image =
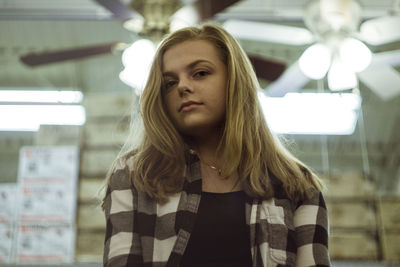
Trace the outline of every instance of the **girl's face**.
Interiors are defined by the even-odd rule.
[[[166,51],[163,57],[163,93],[167,111],[175,126],[182,134],[193,136],[204,136],[220,130],[224,123],[225,117],[227,77],[227,68],[224,62],[222,61],[218,51],[211,42],[203,40],[192,41],[188,40],[173,46]]]

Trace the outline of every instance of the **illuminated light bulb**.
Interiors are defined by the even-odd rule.
[[[360,72],[367,68],[371,61],[372,56],[371,52],[367,46],[359,40],[352,38],[346,38],[341,44],[339,50],[339,54],[342,62],[350,69],[355,72]]]
[[[325,45],[321,44],[314,44],[306,49],[299,59],[299,66],[302,72],[308,77],[312,79],[320,79],[324,77],[328,70],[331,63],[331,52],[329,48]]]
[[[357,87],[357,78],[353,70],[350,69],[341,59],[336,57],[333,62],[328,74],[328,85],[330,90],[334,91],[338,91],[350,89]]]
[[[125,68],[119,75],[120,80],[126,84],[134,88],[138,89],[143,87],[147,80],[152,61],[154,57],[155,51],[155,45],[149,40],[145,39],[141,39],[132,44],[131,46],[124,50],[122,57],[122,61]]]

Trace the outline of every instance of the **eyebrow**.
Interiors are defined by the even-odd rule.
[[[186,66],[185,69],[191,69],[195,68],[198,64],[205,63],[211,64],[214,68],[215,67],[215,63],[214,65],[211,61],[200,59],[201,60],[196,60]],[[165,76],[174,76],[175,73],[173,72],[163,72],[162,75]]]

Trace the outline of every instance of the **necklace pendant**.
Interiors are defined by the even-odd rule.
[[[215,171],[219,171],[215,166],[211,165],[208,166]]]
[[[205,164],[207,166],[214,171],[216,171],[219,176],[222,176],[222,170],[213,165],[210,164],[202,161],[200,157],[200,155],[198,155],[199,158],[201,163]],[[197,153],[195,150],[191,149],[190,148],[190,153],[194,153],[198,154]]]
[[[222,176],[222,170],[217,168],[218,167],[212,166],[214,165],[207,164],[211,169],[217,172],[219,176]]]

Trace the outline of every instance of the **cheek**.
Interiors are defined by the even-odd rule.
[[[174,115],[175,105],[174,96],[173,98],[172,94],[168,94],[164,96],[164,103],[166,108],[167,114],[171,117],[175,116]]]
[[[219,87],[219,89],[217,93],[217,99],[221,100],[219,102],[219,104],[224,107],[225,107],[226,103],[227,89],[227,84],[225,83],[221,83]]]

